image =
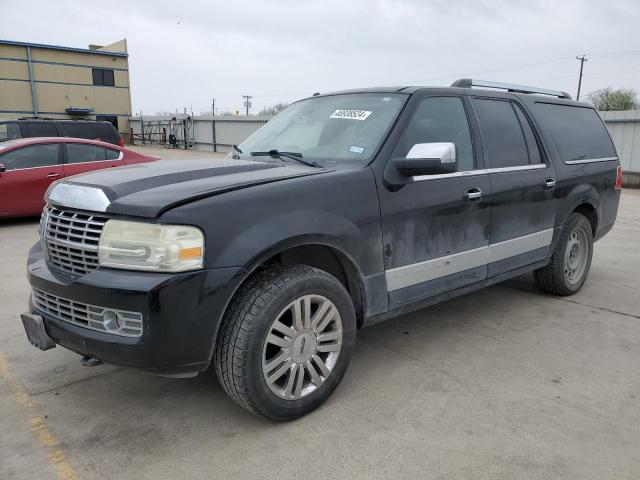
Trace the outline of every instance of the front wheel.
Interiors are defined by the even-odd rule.
[[[215,351],[215,368],[221,384],[230,397],[244,408],[259,416],[280,421],[295,419],[312,411],[324,402],[336,388],[343,376],[350,361],[355,339],[356,323],[353,305],[349,294],[336,278],[323,271],[303,265],[270,267],[254,275],[233,299],[221,324]]]
[[[549,264],[542,268],[534,271],[534,279],[539,288],[549,293],[563,296],[570,295],[576,292],[583,286],[589,272],[593,253],[593,236],[591,224],[583,214],[573,212],[565,224]]]

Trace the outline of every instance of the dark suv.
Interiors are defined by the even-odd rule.
[[[109,121],[73,120],[34,119],[26,118],[21,119],[9,120],[0,120],[0,143],[6,141],[23,138],[38,137],[71,137],[95,140],[99,140],[105,142],[124,147],[124,142],[116,128]]]
[[[404,87],[357,90],[315,96],[294,103],[222,159],[165,161],[92,173],[57,183],[50,189],[41,222],[41,241],[30,249],[27,272],[32,289],[29,312],[22,317],[30,342],[44,350],[57,344],[94,359],[174,376],[192,376],[213,365],[224,389],[242,408],[274,420],[289,420],[307,414],[325,401],[340,382],[351,359],[357,329],[531,271],[543,291],[567,296],[581,289],[589,271],[594,243],[614,225],[620,196],[621,172],[615,148],[597,112],[589,104],[574,102],[566,93],[463,79],[451,88]]]

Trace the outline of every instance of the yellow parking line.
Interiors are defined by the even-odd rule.
[[[7,381],[12,391],[15,401],[25,412],[29,418],[29,426],[39,444],[45,449],[49,463],[55,467],[58,480],[77,480],[78,476],[60,447],[60,443],[47,427],[46,420],[43,416],[37,414],[36,409],[29,395],[11,373],[4,357],[0,351],[0,377]]]

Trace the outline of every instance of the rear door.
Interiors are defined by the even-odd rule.
[[[44,195],[51,182],[63,177],[64,171],[61,161],[60,144],[56,143],[31,145],[9,151],[0,155],[0,164],[4,165],[7,171],[0,173],[0,215],[23,215],[38,214],[44,206]]]
[[[122,155],[120,151],[98,145],[78,143],[65,143],[66,155],[66,159],[64,169],[65,176],[69,176],[100,169],[123,165]]]
[[[529,118],[519,103],[507,99],[475,97],[474,103],[480,122],[492,193],[490,198],[491,212],[491,233],[487,275],[491,277],[545,259],[548,255],[553,236],[556,211],[554,192],[556,181],[555,169],[547,160],[537,134],[533,128]]]

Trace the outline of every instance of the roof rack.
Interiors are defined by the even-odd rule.
[[[571,99],[571,96],[565,92],[557,90],[552,90],[534,87],[512,84],[464,78],[456,80],[451,86],[454,87],[464,88],[481,87],[505,90],[509,92],[531,94],[539,94],[552,96],[564,99]]]

